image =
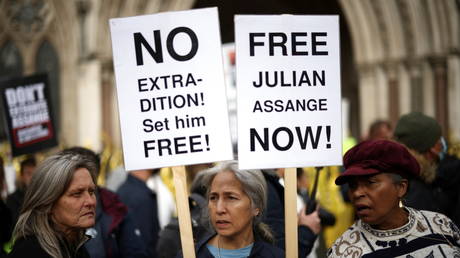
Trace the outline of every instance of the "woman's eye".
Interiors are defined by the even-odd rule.
[[[350,189],[356,189],[357,185],[356,183],[352,182],[351,182],[348,184]]]

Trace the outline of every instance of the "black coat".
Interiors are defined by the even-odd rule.
[[[439,163],[435,184],[441,188],[447,197],[447,201],[449,205],[445,215],[449,217],[455,222],[458,227],[460,227],[460,167],[460,159],[454,156],[448,155]]]
[[[262,171],[266,180],[268,193],[267,200],[267,206],[265,211],[265,215],[262,222],[268,225],[272,230],[276,241],[275,242],[276,246],[284,250],[285,250],[285,232],[284,209],[284,187],[279,182],[279,177],[267,171]],[[304,258],[310,253],[317,237],[307,226],[298,226],[298,257]]]
[[[30,237],[18,239],[15,243],[12,252],[6,257],[15,258],[23,258],[27,257],[40,258],[48,258],[52,257],[40,246],[38,239],[34,236],[30,236]],[[82,245],[76,252],[75,256],[68,258],[88,258],[90,257],[88,253]]]
[[[257,237],[249,255],[248,258],[284,258],[285,256],[284,251],[277,247],[261,240],[257,240]],[[215,257],[211,254],[206,246],[207,242],[216,235],[214,233],[213,235],[209,235],[200,241],[195,248],[196,258],[213,258]],[[181,252],[177,257],[179,258],[183,257]]]
[[[128,174],[126,181],[121,185],[117,192],[122,202],[128,207],[129,211],[133,216],[134,222],[134,226],[139,230],[141,239],[143,240],[146,247],[148,257],[153,258],[157,258],[158,256],[155,249],[158,239],[160,228],[158,219],[157,198],[156,194],[147,187],[146,183],[135,177],[130,174]]]
[[[0,199],[0,247],[3,247],[4,243],[8,242],[10,240],[11,236],[12,226],[13,228],[11,217],[9,210],[3,201],[3,200]],[[3,248],[0,248],[0,257],[4,257],[5,253],[4,254]]]
[[[24,200],[25,192],[23,189],[17,189],[15,192],[7,196],[6,205],[7,205],[10,211],[12,218],[13,225],[15,225],[19,217],[22,206]]]

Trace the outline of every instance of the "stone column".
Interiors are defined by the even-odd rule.
[[[435,100],[435,115],[437,120],[442,127],[443,131],[443,135],[447,136],[449,127],[448,114],[448,99],[447,95],[448,91],[447,84],[447,66],[446,59],[442,57],[435,57],[430,60],[432,68],[434,72],[434,78],[435,88],[434,92]]]
[[[410,108],[411,106],[411,111],[416,111],[423,112],[423,108],[424,92],[422,74],[422,65],[419,60],[411,60],[407,62],[407,67],[409,72],[410,80],[411,103]]]
[[[392,62],[388,62],[384,64],[384,66],[387,77],[388,83],[388,109],[389,119],[394,126],[399,119],[400,113],[400,103],[399,84],[397,75],[398,71],[398,67],[396,63]]]

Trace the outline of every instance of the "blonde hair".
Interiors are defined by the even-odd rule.
[[[88,169],[93,180],[95,182],[94,174],[95,176],[96,165],[91,161],[82,155],[78,154],[61,153],[51,156],[39,164],[26,191],[21,213],[13,232],[13,241],[30,236],[36,236],[41,247],[52,257],[56,258],[70,255],[71,250],[61,250],[60,242],[66,241],[60,232],[56,230],[51,219],[51,211],[53,206],[65,192],[69,186],[74,174],[77,169],[82,168]],[[83,238],[83,228],[81,234]]]

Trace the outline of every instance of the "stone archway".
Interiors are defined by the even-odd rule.
[[[339,0],[350,26],[355,56],[358,68],[361,106],[366,108],[361,109],[361,131],[365,130],[374,119],[385,118],[395,122],[400,115],[414,110],[418,110],[435,117],[444,127],[446,136],[450,131],[458,140],[460,126],[458,117],[460,89],[459,75],[454,71],[459,68],[459,9],[458,3],[453,0],[429,1],[399,0],[378,1],[362,0]]]

